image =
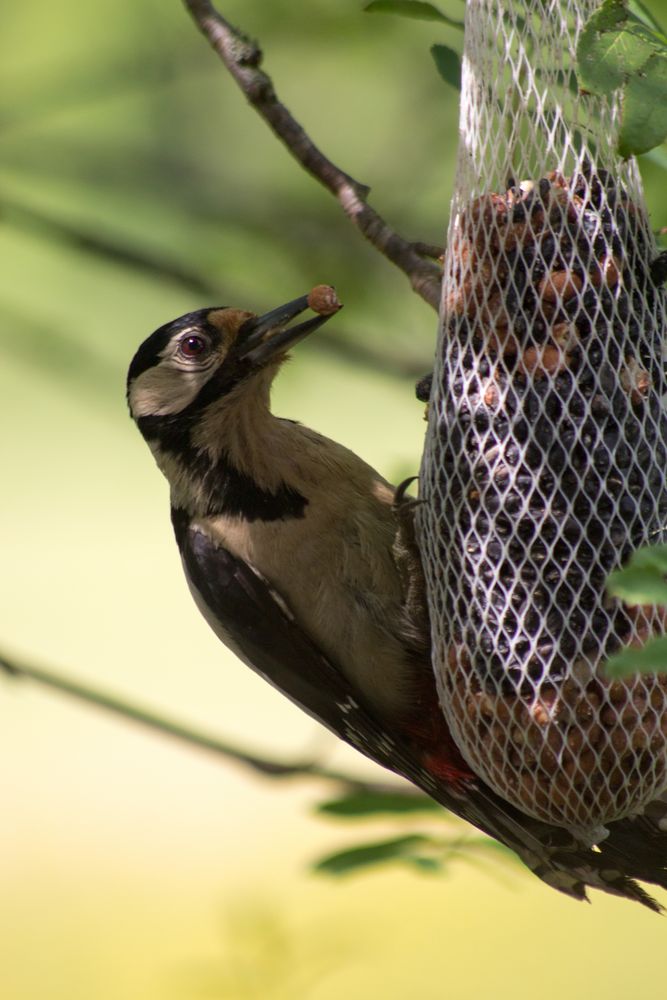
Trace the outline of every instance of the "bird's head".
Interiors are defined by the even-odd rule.
[[[159,328],[141,346],[133,358],[128,372],[127,395],[131,415],[140,425],[155,418],[166,418],[197,413],[251,381],[268,387],[289,349],[323,324],[341,306],[331,288],[320,286],[307,296],[303,296],[260,316],[236,308],[214,307],[191,312]],[[290,326],[291,321],[308,308],[313,308],[318,314],[303,322]]]

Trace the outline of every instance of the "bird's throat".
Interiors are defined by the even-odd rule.
[[[232,394],[211,404],[187,424],[173,420],[155,421],[146,435],[158,465],[170,484],[173,506],[188,511],[194,517],[228,516],[242,518],[248,521],[262,520],[269,521],[304,517],[307,498],[285,478],[290,466],[290,424],[273,416],[268,408],[268,392],[263,396],[258,393],[249,405],[236,400]]]

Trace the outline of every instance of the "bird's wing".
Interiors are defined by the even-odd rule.
[[[199,608],[217,635],[252,669],[345,742],[383,766],[413,783],[448,809],[514,850],[534,873],[553,887],[582,900],[588,886],[637,900],[654,909],[660,909],[632,878],[640,878],[667,887],[667,875],[662,859],[662,843],[667,841],[667,834],[662,834],[660,848],[656,850],[657,829],[655,825],[650,859],[642,857],[641,841],[630,836],[631,820],[616,824],[607,851],[604,840],[597,852],[586,847],[566,830],[526,816],[478,780],[462,788],[451,787],[421,765],[409,743],[398,733],[388,731],[366,706],[341,672],[322,653],[293,618],[281,597],[253,567],[231,553],[203,532],[174,515],[174,525],[188,583]]]
[[[295,621],[282,598],[253,566],[235,556],[199,529],[174,522],[188,585],[201,612],[216,633],[247,665],[337,736],[376,761],[400,773],[405,769],[414,770],[408,759],[402,759],[401,750],[361,702],[360,697],[343,675],[325,656]]]

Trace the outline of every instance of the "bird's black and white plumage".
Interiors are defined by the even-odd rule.
[[[263,316],[225,307],[201,309],[162,326],[142,344],[130,365],[127,390],[130,411],[171,488],[172,520],[188,583],[198,607],[219,638],[247,664],[342,739],[372,759],[414,783],[446,807],[513,849],[542,880],[575,898],[585,898],[587,885],[658,907],[634,879],[667,886],[667,809],[657,802],[644,817],[610,823],[608,836],[595,849],[571,831],[535,820],[501,799],[470,771],[449,734],[438,701],[430,662],[429,641],[419,561],[409,530],[409,506],[381,476],[349,450],[299,424],[272,415],[269,404],[271,385],[288,349],[323,323],[327,315],[290,325],[309,305],[305,296]]]

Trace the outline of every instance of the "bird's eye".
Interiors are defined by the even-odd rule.
[[[202,357],[208,351],[209,344],[207,339],[199,335],[192,334],[183,338],[180,342],[179,347],[179,351],[182,356],[188,359],[193,359]]]

